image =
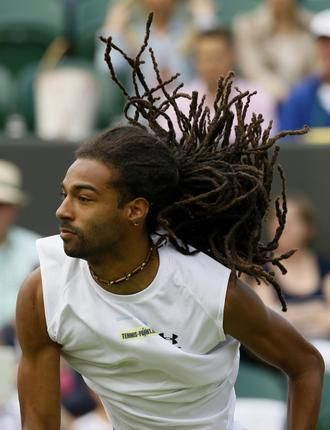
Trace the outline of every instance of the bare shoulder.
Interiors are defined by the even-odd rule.
[[[25,280],[18,294],[16,309],[16,322],[17,334],[22,350],[31,352],[49,344],[53,343],[49,337],[47,332],[43,300],[42,283],[40,269],[35,269]]]
[[[233,274],[232,274],[229,280],[226,297],[225,308],[225,325],[228,329],[228,333],[238,325],[241,330],[245,330],[241,323],[243,319],[249,320],[249,331],[255,323],[258,326],[261,319],[265,323],[269,317],[267,308],[263,305],[262,301],[253,289],[241,281]]]

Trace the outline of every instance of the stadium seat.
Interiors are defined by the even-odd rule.
[[[25,122],[28,131],[34,132],[35,126],[35,118],[34,95],[34,83],[37,73],[38,67],[36,63],[32,63],[23,68],[18,74],[16,81],[16,109],[18,113],[22,116]]]
[[[244,13],[256,7],[265,0],[247,0],[243,1],[239,0],[216,0],[217,15],[219,19],[220,24],[226,26],[230,26],[233,20],[236,15]],[[308,9],[313,12],[317,12],[326,9],[330,7],[329,0],[302,0],[301,2],[302,6]]]
[[[330,428],[330,408],[326,409],[328,410],[322,411],[321,411],[319,420],[317,428],[317,430],[329,430]]]
[[[320,412],[320,416],[318,425],[317,430],[329,430],[330,428],[330,373],[328,368],[325,374],[324,379],[322,397]]]
[[[278,430],[284,427],[286,412],[286,383],[284,378],[280,374],[261,366],[241,361],[238,376],[235,387],[237,399],[235,419],[244,426],[257,430]]]
[[[329,0],[303,0],[302,2],[303,6],[312,11],[313,12],[318,12],[325,9],[329,9],[330,7],[330,5]]]
[[[266,369],[260,366],[241,361],[238,375],[235,387],[237,397],[252,398],[260,398],[278,400],[286,400],[286,385],[280,374],[275,373],[271,370]]]
[[[234,18],[237,14],[241,14],[253,9],[259,5],[261,1],[259,0],[245,0],[244,2],[240,0],[232,0],[228,1],[224,0],[217,0],[217,15],[219,19],[219,24],[226,26],[230,26]]]
[[[74,58],[64,58],[58,63],[56,67],[75,67],[79,69],[83,69],[89,71],[94,77],[97,84],[99,96],[99,104],[96,127],[98,129],[102,129],[107,127],[121,114],[124,101],[123,97],[119,90],[112,81],[109,75],[96,71],[93,67],[93,62],[84,59]],[[34,63],[24,68],[18,76],[17,81],[17,98],[19,102],[17,107],[18,111],[24,118],[29,131],[35,131],[36,123],[36,118],[34,86],[38,74],[41,70],[39,65]]]
[[[1,2],[0,25],[0,41],[1,63],[7,66],[11,71],[15,73],[27,64],[40,59],[52,40],[61,34],[63,25],[62,6],[61,2],[57,0],[11,0]]]
[[[95,45],[96,41],[96,35],[98,30],[102,25],[106,15],[109,5],[115,0],[62,0],[64,3],[64,10],[66,17],[65,34],[71,42],[73,56],[82,57],[92,60],[94,56]]]
[[[14,85],[12,77],[9,71],[4,67],[0,66],[0,130],[5,126],[6,120],[8,116],[12,111],[14,103],[15,98]]]

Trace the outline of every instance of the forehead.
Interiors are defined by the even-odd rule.
[[[195,50],[196,48],[197,53],[205,53],[217,51],[221,50],[228,50],[229,48],[229,44],[227,40],[223,37],[219,36],[210,36],[206,37],[202,37],[198,39],[195,45]]]
[[[92,159],[77,159],[69,168],[64,178],[63,183],[64,187],[74,187],[78,186],[80,187],[85,185],[100,191],[104,189],[109,189],[111,183],[114,179],[115,175],[115,171],[100,161]]]
[[[146,8],[156,11],[159,10],[165,10],[172,9],[175,5],[177,2],[177,0],[143,0],[142,2]]]

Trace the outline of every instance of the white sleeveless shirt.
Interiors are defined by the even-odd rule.
[[[239,366],[239,343],[223,332],[223,316],[225,299],[230,270],[201,252],[191,257],[183,255],[168,244],[159,249],[160,262],[158,272],[152,283],[141,292],[130,295],[119,295],[108,292],[99,286],[91,276],[86,261],[69,257],[64,253],[62,241],[58,235],[36,241],[40,258],[45,312],[47,328],[50,338],[62,346],[62,354],[72,367],[82,374],[87,384],[99,395],[116,430],[232,430],[235,401],[234,385]]]

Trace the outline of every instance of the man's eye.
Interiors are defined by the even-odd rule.
[[[79,196],[78,199],[79,201],[84,202],[88,202],[92,200],[88,198],[83,196]]]
[[[60,194],[60,199],[63,200],[66,198],[67,194],[63,191],[61,191]]]

